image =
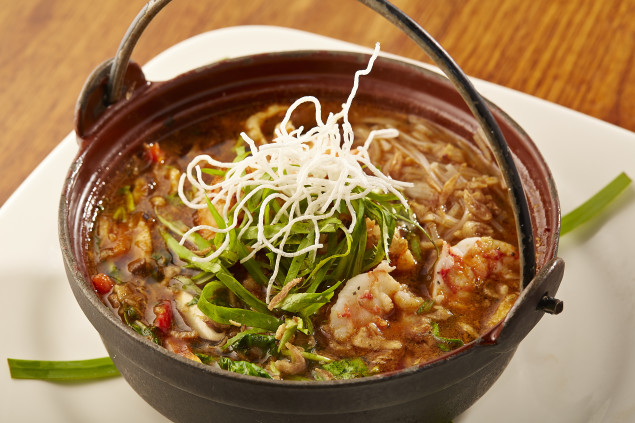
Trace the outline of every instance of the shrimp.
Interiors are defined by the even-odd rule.
[[[469,293],[478,290],[490,279],[505,281],[518,278],[519,260],[515,247],[505,242],[496,240],[490,237],[467,237],[452,247],[445,241],[434,269],[434,277],[431,288],[431,295],[437,304],[443,303],[448,299],[460,293]]]
[[[388,316],[398,309],[411,313],[415,312],[423,303],[424,299],[411,293],[406,286],[396,281],[389,273],[395,269],[384,260],[374,270],[355,276],[349,280],[339,294],[336,302],[331,309],[329,318],[326,328],[337,342],[344,343],[350,343],[356,347],[375,350],[382,349],[398,349],[403,348],[401,342],[396,340],[387,340],[382,335],[382,329],[389,327]]]
[[[411,251],[410,251],[407,239],[402,236],[400,230],[396,229],[393,236],[393,239],[390,245],[389,252],[389,257],[395,264],[396,270],[401,273],[412,272],[416,270],[417,263]]]
[[[303,350],[299,347],[297,347],[292,344],[288,342],[285,345],[290,354],[289,360],[283,359],[277,360],[274,365],[281,374],[288,375],[301,374],[306,370],[307,364],[305,359],[302,354]]]

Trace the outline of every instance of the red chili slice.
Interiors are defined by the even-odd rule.
[[[154,326],[160,329],[163,333],[167,333],[170,330],[172,322],[172,311],[171,302],[168,300],[161,300],[154,308],[153,310],[155,314]]]
[[[155,163],[159,163],[163,161],[165,157],[163,152],[160,147],[158,143],[152,143],[144,145],[146,156],[149,161]]]
[[[92,282],[95,289],[99,294],[105,294],[109,293],[115,284],[115,281],[109,276],[100,272],[99,274],[92,276]]]

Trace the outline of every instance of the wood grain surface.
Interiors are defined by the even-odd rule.
[[[455,59],[468,74],[554,102],[635,132],[635,0],[393,0],[395,4],[422,25]],[[85,79],[95,66],[113,55],[128,25],[145,2],[141,0],[20,0],[0,0],[0,206],[37,165],[72,130],[75,101]],[[133,58],[142,64],[171,45],[199,33],[228,26],[258,24],[285,26],[313,32],[368,46],[380,40],[383,50],[421,60],[426,59],[417,46],[390,24],[360,3],[349,0],[175,0],[152,23],[136,48]]]

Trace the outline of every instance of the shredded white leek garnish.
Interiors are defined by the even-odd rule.
[[[278,272],[281,257],[293,257],[309,252],[314,255],[323,246],[318,236],[312,245],[292,253],[285,251],[284,247],[294,224],[301,222],[312,222],[318,234],[318,221],[333,216],[343,202],[349,211],[352,219],[347,231],[352,232],[356,222],[356,216],[351,201],[365,197],[370,192],[393,193],[407,209],[408,205],[400,191],[414,184],[395,180],[384,174],[370,161],[368,149],[374,138],[394,138],[400,134],[396,129],[373,130],[362,145],[353,150],[354,134],[348,119],[348,113],[357,90],[360,76],[369,74],[380,50],[378,42],[366,68],[355,73],[353,87],[349,97],[338,114],[329,114],[326,122],[322,122],[321,105],[318,99],[312,96],[301,97],[289,107],[283,120],[275,130],[275,137],[270,143],[259,146],[243,132],[241,137],[249,147],[250,155],[235,163],[221,162],[208,155],[199,155],[190,162],[179,183],[179,195],[185,204],[194,209],[207,208],[206,194],[226,223],[232,222],[227,228],[221,229],[204,225],[194,227],[183,236],[180,242],[183,246],[190,233],[204,229],[218,233],[226,233],[235,228],[240,216],[249,222],[238,235],[239,240],[247,228],[257,219],[258,236],[249,255],[240,261],[244,263],[264,248],[276,254],[275,267],[267,288],[267,302],[269,302],[273,283]],[[303,133],[303,127],[287,132],[288,124],[295,109],[302,104],[312,102],[315,107],[316,126]],[[281,208],[269,224],[279,223],[283,215],[288,223],[277,233],[269,237],[265,236],[264,210],[267,203],[278,200]],[[210,166],[228,170],[223,181],[209,185],[203,180],[201,166]],[[257,216],[252,216],[247,207],[247,200],[263,189],[270,189],[276,192],[264,198]],[[200,261],[210,261],[219,257],[228,246],[230,237],[226,236],[220,247],[204,258],[194,258]],[[186,178],[198,192],[192,199],[188,199],[183,191]],[[229,216],[230,210],[234,205],[233,216]]]

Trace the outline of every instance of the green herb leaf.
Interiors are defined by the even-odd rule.
[[[194,352],[194,356],[195,355],[200,359],[203,364],[210,364],[216,361],[214,357],[210,355],[198,352]]]
[[[212,302],[218,290],[226,289],[224,284],[218,281],[214,281],[208,283],[204,288],[198,303],[199,309],[211,319],[222,324],[231,324],[236,323],[251,327],[260,328],[275,332],[282,322],[273,316],[255,311],[217,305]]]
[[[352,235],[354,239],[358,241],[355,244],[356,249],[353,256],[352,265],[347,279],[359,274],[363,271],[367,237],[366,220],[364,212],[364,201],[360,201],[360,207],[357,211],[357,220],[355,228]]]
[[[623,191],[629,186],[632,181],[623,171],[613,180],[592,197],[574,210],[562,217],[561,222],[561,228],[560,235],[566,234],[589,220],[598,214]]]
[[[218,229],[226,229],[227,225],[225,221],[212,203],[205,192],[205,197],[208,210],[214,219],[216,223]],[[226,235],[225,233],[217,232],[214,237],[214,244],[218,250],[219,246],[220,247],[223,242]]]
[[[260,347],[263,351],[273,351],[276,346],[276,340],[274,335],[266,335],[266,331],[261,329],[248,329],[238,333],[233,337],[227,340],[227,342],[222,347],[223,350],[227,350],[228,348],[232,348],[236,350],[245,350],[254,346]],[[270,344],[269,337],[273,339],[273,344]]]
[[[353,276],[360,273],[360,266],[359,264],[363,259],[365,251],[365,241],[366,237],[365,230],[365,219],[364,214],[365,206],[364,201],[360,200],[352,202],[357,219],[356,224],[351,234],[347,235],[351,240],[359,240],[355,243],[352,243],[349,253],[339,259],[338,263],[335,269],[334,275],[336,280],[342,280],[349,279]],[[361,250],[359,245],[362,238],[364,246]],[[344,234],[349,234],[346,230]],[[362,257],[358,258],[361,253]]]
[[[322,367],[333,375],[335,379],[351,379],[369,376],[370,373],[364,361],[360,358],[353,359],[348,359],[335,361],[323,365]]]
[[[156,344],[161,345],[161,343],[156,333],[156,328],[154,327],[148,326],[139,320],[138,320],[128,325],[136,332],[150,340]]]
[[[353,242],[352,241],[352,237],[348,232],[344,226],[340,223],[338,226],[345,237],[341,242],[337,242],[335,234],[330,235],[327,245],[327,253],[325,258],[321,259],[319,263],[316,265],[311,274],[307,277],[307,281],[310,281],[310,285],[306,291],[311,293],[316,292],[319,286],[327,277],[327,273],[332,265],[334,265],[337,260],[346,257],[351,251]],[[337,278],[336,272],[332,272],[328,280],[343,280]]]
[[[120,374],[109,357],[95,359],[68,361],[45,361],[37,360],[7,359],[11,376],[13,379],[33,379],[57,381],[74,381],[96,379],[118,376]]]
[[[126,324],[131,325],[137,320],[141,317],[139,311],[135,308],[131,306],[124,303],[123,306],[123,317]]]
[[[235,350],[246,351],[254,347],[259,348],[264,353],[274,353],[277,348],[277,341],[274,335],[263,334],[262,331],[247,330],[242,332],[230,339],[224,347],[224,349],[230,346]]]
[[[225,357],[221,357],[218,361],[218,365],[223,369],[231,371],[236,373],[253,376],[265,378],[272,379],[271,375],[265,371],[262,367],[246,361],[234,361],[230,359]]]

